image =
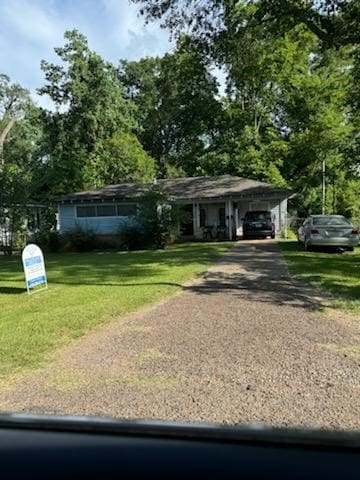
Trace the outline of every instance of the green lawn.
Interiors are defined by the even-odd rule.
[[[25,293],[24,277],[20,257],[10,258],[0,257],[0,377],[24,368],[31,368],[41,365],[56,348],[83,334],[98,325],[155,302],[178,291],[186,280],[203,271],[230,247],[231,243],[178,244],[163,251],[85,253],[79,254],[51,254],[45,256],[49,287],[48,291],[39,292],[30,296]]]
[[[290,270],[299,275],[307,281],[321,290],[331,293],[334,297],[333,305],[338,308],[355,312],[360,312],[360,248],[357,248],[354,253],[347,252],[343,254],[332,252],[327,253],[318,251],[312,252],[305,252],[302,246],[295,241],[280,241],[279,244],[288,262]]]

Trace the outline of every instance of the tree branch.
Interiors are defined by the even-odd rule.
[[[4,164],[4,155],[3,157],[4,143],[6,138],[9,133],[14,125],[15,125],[16,120],[14,117],[10,119],[8,123],[5,127],[0,133],[0,164],[3,168]]]

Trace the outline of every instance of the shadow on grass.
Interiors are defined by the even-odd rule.
[[[26,290],[25,288],[16,287],[12,287],[0,286],[0,294],[22,294],[27,291]]]

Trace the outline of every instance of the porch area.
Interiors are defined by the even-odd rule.
[[[186,220],[181,223],[179,227],[179,235],[181,239],[192,239],[208,241],[215,240],[235,240],[242,236],[242,219],[247,211],[260,210],[271,210],[272,218],[275,224],[275,229],[278,234],[283,229],[286,224],[287,204],[287,199],[273,198],[267,198],[260,201],[253,198],[225,199],[223,198],[218,200],[208,200],[194,201],[190,203],[181,203],[183,209],[186,213]]]

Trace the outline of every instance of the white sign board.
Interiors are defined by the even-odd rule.
[[[40,285],[44,285],[44,288],[47,288],[47,281],[44,261],[43,254],[41,250],[37,245],[33,244],[28,244],[24,249],[22,253],[22,260],[25,274],[25,278],[27,290],[30,295],[30,293],[32,288]],[[35,290],[38,291],[39,289]]]

